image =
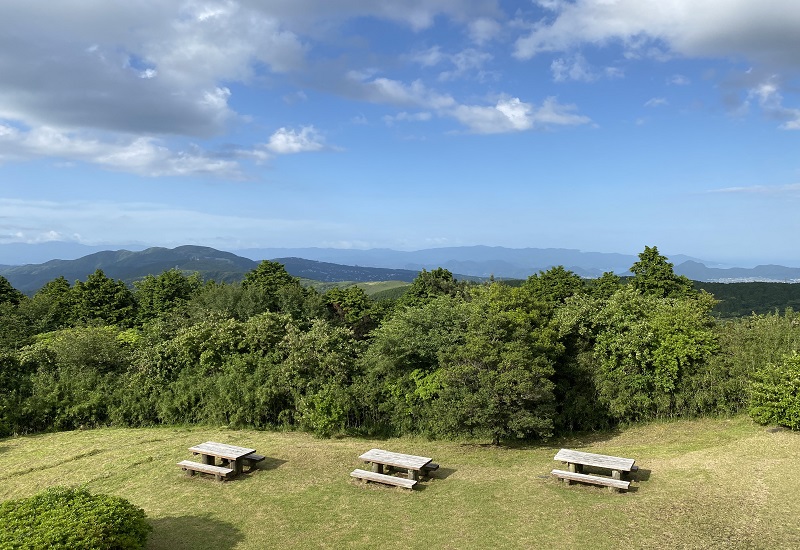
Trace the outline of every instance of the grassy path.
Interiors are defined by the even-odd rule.
[[[766,430],[743,418],[650,424],[622,431],[538,446],[505,448],[407,438],[382,441],[350,439],[323,440],[302,434],[196,428],[104,429],[0,439],[0,500],[25,497],[53,485],[84,485],[91,491],[119,495],[144,508],[154,528],[149,547],[155,549],[211,547],[217,549],[308,548],[418,548],[423,549],[526,548],[800,548],[800,433]],[[550,477],[555,452],[561,446],[637,459],[642,475],[629,494],[613,494],[593,486],[564,486]],[[353,481],[348,473],[360,465],[356,457],[371,446],[432,457],[442,466],[434,478],[412,492]],[[267,457],[258,471],[228,483],[218,483],[209,478],[185,478],[174,463],[192,457],[186,448],[207,439],[255,448]]]

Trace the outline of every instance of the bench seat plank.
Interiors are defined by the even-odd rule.
[[[629,489],[630,482],[611,478],[578,473],[571,472],[557,469],[552,469],[551,474],[559,478],[605,486],[626,490]]]
[[[393,485],[409,489],[412,489],[417,482],[413,480],[373,472],[359,469],[355,469],[350,475],[356,478]]]
[[[569,463],[586,465],[596,467],[628,472],[633,470],[635,460],[631,459],[611,456],[564,449],[560,449],[553,460]]]
[[[233,469],[224,467],[200,463],[187,460],[176,463],[184,470],[188,470],[211,474],[220,477],[226,477],[233,473]]]
[[[248,455],[247,455],[242,458],[243,460],[253,464],[263,461],[266,457],[262,455],[256,453],[252,453]]]

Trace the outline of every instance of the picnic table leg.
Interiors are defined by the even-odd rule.
[[[230,461],[229,467],[233,469],[234,470],[233,474],[234,476],[238,476],[242,471],[242,460],[240,459],[236,459]]]
[[[417,470],[409,469],[408,472],[408,479],[411,480],[418,481],[418,472]]]
[[[621,475],[621,471],[619,470],[612,470],[612,478],[616,480],[621,480],[622,476]],[[619,492],[619,489],[614,487],[608,487],[609,491],[609,492],[616,493],[614,492]]]
[[[372,463],[372,470],[373,472],[382,474],[383,472],[383,465],[379,463],[373,462]]]
[[[567,467],[569,472],[574,473],[578,472],[577,471],[577,465],[574,463],[567,463]],[[564,478],[562,481],[566,483],[567,485],[571,485],[573,481],[567,478]]]
[[[203,464],[210,465],[215,465],[215,457],[211,455],[207,455],[203,454],[202,456],[201,454],[201,461]]]

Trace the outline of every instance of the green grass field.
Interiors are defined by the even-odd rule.
[[[530,446],[500,447],[409,438],[382,440],[340,439],[325,440],[298,433],[243,431],[212,428],[102,429],[0,439],[0,500],[27,497],[53,485],[86,486],[90,491],[121,496],[144,509],[154,528],[147,547],[155,549],[206,548],[225,549],[302,548],[719,548],[800,548],[800,433],[769,430],[739,416],[733,419],[653,423],[620,431]],[[631,492],[614,494],[595,486],[565,485],[550,477],[555,452],[561,447],[635,458],[641,469]],[[434,478],[413,491],[359,482],[348,473],[361,465],[356,457],[373,447],[433,457],[441,466]],[[254,448],[268,457],[255,472],[222,484],[209,477],[185,477],[175,463],[193,457],[187,448],[208,439]]]

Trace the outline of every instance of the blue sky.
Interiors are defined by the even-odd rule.
[[[417,249],[474,244],[632,253],[654,244],[663,252],[740,265],[769,262],[800,266],[800,77],[800,3],[795,0],[372,0],[170,1],[4,0],[0,5],[0,243],[69,241],[109,247],[203,245],[229,250],[256,247],[316,247]]]

